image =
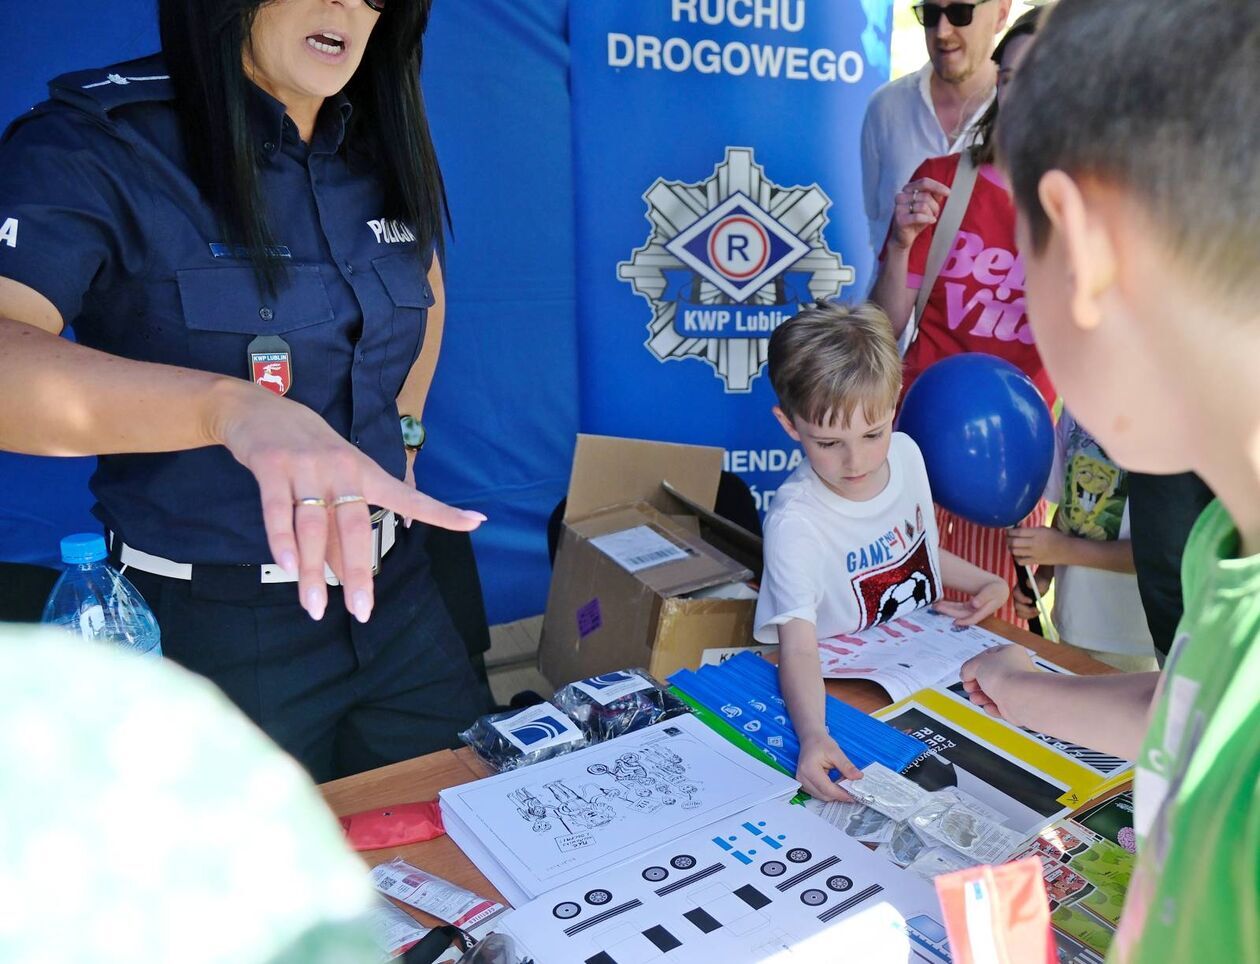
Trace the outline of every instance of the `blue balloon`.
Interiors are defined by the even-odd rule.
[[[1042,497],[1052,465],[1054,453],[1054,428],[1050,412],[1033,382],[1016,365],[986,353],[965,353],[938,361],[922,373],[905,397],[897,428],[914,439],[922,452],[935,501],[953,513],[977,524],[994,527],[1012,526],[1024,519]]]

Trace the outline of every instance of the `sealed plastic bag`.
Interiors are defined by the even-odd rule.
[[[458,735],[460,739],[474,750],[487,765],[500,772],[543,761],[588,745],[587,737],[570,718],[550,703],[541,703],[522,710],[483,716]]]
[[[553,697],[554,702],[574,720],[592,743],[602,742],[688,712],[689,708],[643,669],[631,668],[585,679],[563,686]]]

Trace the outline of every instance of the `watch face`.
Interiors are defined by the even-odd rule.
[[[400,427],[404,446],[410,449],[420,449],[425,441],[425,431],[421,422],[413,416],[404,415],[400,417]]]

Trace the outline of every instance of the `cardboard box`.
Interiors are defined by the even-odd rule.
[[[750,645],[756,596],[744,585],[760,567],[760,539],[712,514],[722,465],[722,449],[580,434],[577,443],[567,505],[542,631],[539,655],[540,670],[555,685],[631,666],[642,666],[660,680],[681,667],[697,667],[705,648]],[[733,558],[706,540],[707,534],[740,558]],[[739,594],[745,598],[705,598],[703,594]]]

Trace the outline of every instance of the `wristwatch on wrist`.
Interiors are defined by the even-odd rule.
[[[414,454],[422,448],[426,439],[426,432],[421,421],[413,416],[405,414],[400,416],[400,427],[404,446],[407,451]]]

